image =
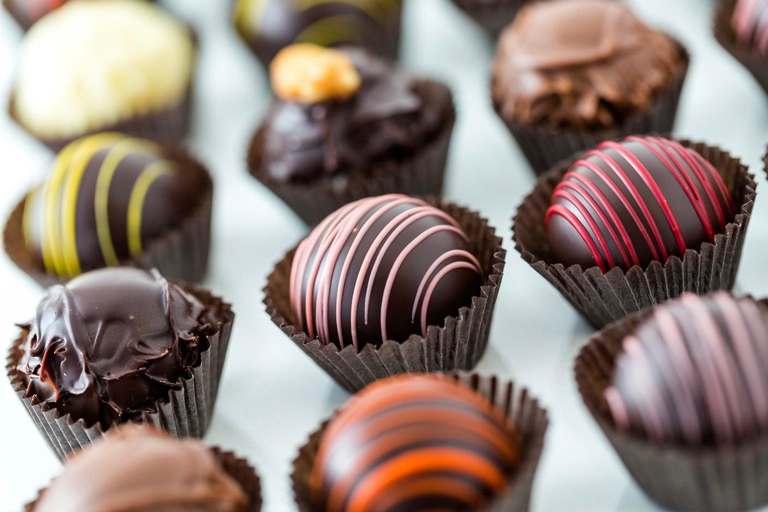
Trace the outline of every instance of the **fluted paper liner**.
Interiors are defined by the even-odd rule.
[[[606,140],[616,140],[632,135],[671,132],[674,126],[680,98],[689,66],[690,57],[686,49],[678,43],[683,64],[679,73],[659,94],[650,110],[629,116],[622,122],[611,128],[594,130],[563,127],[557,128],[542,124],[532,124],[520,123],[505,119],[498,102],[494,100],[494,108],[513,136],[536,174],[541,175],[563,160],[578,152],[594,147]]]
[[[578,387],[584,402],[635,480],[650,498],[668,509],[695,512],[729,512],[758,508],[768,503],[768,437],[732,446],[695,448],[672,444],[659,444],[639,435],[619,430],[614,423],[604,396],[605,391],[612,381],[616,360],[623,351],[623,341],[650,315],[651,311],[637,313],[611,325],[593,337],[587,346],[582,349],[575,362],[575,374]]]
[[[737,0],[717,0],[717,3],[713,25],[713,32],[715,37],[719,44],[748,70],[763,89],[768,93],[768,55],[754,51],[750,48],[746,48],[737,44],[735,34],[731,24],[731,20]]]
[[[436,135],[430,143],[419,148],[411,158],[401,161],[392,161],[376,164],[372,170],[362,175],[348,177],[346,183],[339,185],[330,178],[319,179],[314,182],[305,184],[276,183],[261,171],[261,155],[265,130],[263,126],[256,131],[248,150],[248,165],[250,174],[280,198],[310,227],[319,223],[327,216],[345,204],[367,197],[395,193],[416,196],[442,196],[449,148],[456,117],[455,107],[451,103],[448,121],[443,124],[440,133]],[[445,87],[439,84],[432,83],[436,87]]]
[[[510,476],[507,488],[482,509],[482,512],[528,512],[531,498],[533,484],[543,449],[545,437],[549,422],[547,412],[529,392],[512,381],[506,381],[496,376],[462,373],[452,373],[452,377],[466,385],[488,400],[510,420],[518,436],[518,440],[522,455],[520,467]],[[314,431],[300,449],[294,462],[291,476],[295,501],[300,512],[324,512],[313,503],[309,481],[322,437],[331,418]],[[342,410],[335,412],[334,417]]]
[[[522,7],[532,0],[453,0],[454,4],[481,25],[489,34],[494,39],[498,38],[505,27],[512,23]]]
[[[151,424],[168,432],[177,438],[186,437],[201,438],[207,429],[213,412],[235,314],[230,305],[204,289],[184,285],[183,289],[198,298],[204,305],[212,307],[218,322],[218,333],[207,337],[210,347],[201,353],[199,365],[191,368],[192,376],[187,379],[182,379],[180,388],[169,392],[166,400],[157,402],[157,412],[144,412],[138,422]],[[83,419],[75,420],[68,414],[62,415],[55,408],[38,400],[36,396],[26,397],[26,388],[22,374],[16,367],[23,352],[21,347],[27,338],[28,330],[23,330],[9,351],[6,369],[11,384],[33,421],[60,459],[65,459],[71,452],[84,447],[103,435],[105,431],[99,423],[88,427]]]
[[[262,506],[261,487],[260,479],[254,468],[250,465],[246,459],[238,458],[236,454],[227,451],[223,451],[217,447],[209,449],[214,455],[224,471],[238,483],[249,499],[249,506],[246,512],[260,512]],[[24,512],[33,512],[36,504],[46,491],[44,488],[38,495],[36,500],[26,505]]]
[[[172,229],[149,244],[141,255],[123,262],[123,265],[149,269],[155,268],[165,277],[172,281],[199,282],[205,277],[208,266],[210,247],[213,192],[213,183],[209,174],[199,162],[184,151],[173,149],[168,150],[171,159],[179,162],[178,168],[181,172],[189,175],[188,179],[197,181],[201,184],[198,203],[189,213],[180,226]],[[23,214],[26,197],[14,209],[6,223],[3,234],[3,242],[6,253],[14,264],[42,286],[46,287],[67,282],[70,279],[47,273],[40,258],[30,253],[26,246],[23,233]]]
[[[471,370],[479,362],[486,348],[495,304],[504,269],[506,252],[502,247],[500,238],[495,235],[495,229],[476,212],[441,200],[429,200],[432,204],[452,216],[470,238],[470,250],[478,258],[484,273],[483,284],[478,295],[472,297],[471,306],[460,309],[457,316],[447,316],[444,327],[428,326],[426,337],[413,335],[404,342],[390,340],[377,347],[367,343],[359,353],[350,345],[341,350],[334,344],[323,345],[318,339],[311,339],[308,334],[297,327],[289,298],[289,282],[295,247],[276,265],[264,289],[266,309],[272,320],[291,340],[343,387],[350,392],[358,391],[373,381],[403,373],[447,372],[457,370]]]
[[[738,159],[717,147],[683,140],[681,144],[694,149],[713,165],[723,178],[736,207],[737,216],[726,226],[724,233],[716,235],[714,243],[704,242],[698,250],[689,249],[683,257],[671,256],[664,262],[654,261],[646,268],[635,266],[626,271],[617,267],[604,274],[597,266],[583,270],[578,264],[568,268],[550,260],[545,224],[545,217],[554,189],[572,164],[583,155],[578,155],[561,163],[554,169],[540,178],[531,194],[523,200],[513,220],[513,240],[523,259],[556,288],[597,329],[632,313],[660,304],[685,292],[704,294],[717,290],[730,290],[734,286],[749,221],[756,197],[756,182],[746,166]]]

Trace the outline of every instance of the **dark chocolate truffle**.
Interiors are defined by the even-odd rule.
[[[88,426],[99,422],[103,427],[140,417],[141,413],[155,411],[157,402],[167,399],[169,391],[179,386],[182,379],[191,377],[190,368],[198,364],[201,352],[208,349],[207,336],[217,332],[217,322],[212,310],[174,284],[168,282],[155,271],[120,267],[90,272],[72,280],[65,286],[57,285],[50,288],[38,307],[34,321],[20,326],[29,333],[17,368],[28,382],[26,396],[32,396],[57,408],[61,414],[70,414],[74,420],[83,419]]]
[[[468,238],[454,219],[442,211],[418,199],[394,194],[364,199],[347,205],[325,218],[298,247],[293,260],[290,283],[290,300],[299,326],[313,338],[317,338],[324,344],[334,343],[341,348],[351,344],[359,351],[367,344],[380,345],[386,340],[405,341],[411,334],[426,335],[428,326],[443,326],[446,317],[457,315],[460,308],[470,305],[473,296],[478,294],[482,283],[482,271],[479,262],[469,250]]]
[[[533,2],[521,10],[514,22],[502,35],[499,41],[493,74],[492,95],[498,112],[507,122],[541,124],[556,127],[593,128],[609,128],[620,124],[633,114],[650,110],[660,92],[666,89],[681,72],[685,66],[681,48],[673,39],[642,24],[627,6],[612,0],[556,0],[544,2]]]
[[[419,512],[427,510],[456,511],[479,510],[504,489],[520,461],[520,453],[515,431],[503,415],[481,396],[448,377],[432,375],[412,375],[395,377],[376,382],[354,397],[331,422],[323,434],[309,483],[321,510],[328,512]]]
[[[768,308],[750,298],[735,299],[728,293],[718,292],[705,297],[688,294],[656,309],[624,343],[624,352],[618,358],[611,386],[604,392],[617,428],[645,435],[653,441],[691,446],[712,445],[732,445],[768,432]]]
[[[180,224],[197,204],[196,190],[200,185],[179,172],[179,163],[160,146],[152,142],[113,133],[106,133],[78,139],[61,151],[44,183],[29,194],[25,204],[24,221],[24,238],[29,251],[37,256],[48,273],[71,278],[94,268],[118,265],[128,259],[138,257],[148,245]]]
[[[177,440],[166,433],[148,426],[124,425],[110,432],[91,447],[74,455],[65,462],[63,471],[44,492],[29,512],[243,512],[250,510],[247,496],[237,481],[227,474],[212,451],[196,440]]]
[[[597,266],[605,272],[616,266],[626,270],[635,265],[644,267],[653,261],[665,262],[670,255],[682,256],[689,249],[698,250],[703,242],[713,242],[716,235],[724,232],[726,224],[734,219],[735,208],[728,190],[717,170],[698,153],[673,141],[658,137],[640,137],[632,136],[620,142],[605,142],[587,153],[571,167],[557,187],[546,215],[547,235],[549,240],[551,263],[561,263],[567,267],[578,264],[584,269]]]
[[[399,47],[402,0],[357,0],[353,2],[338,0],[314,0],[310,2],[301,2],[294,0],[235,0],[234,24],[237,31],[266,67],[281,49],[294,43],[312,43],[324,46],[354,45],[366,48],[374,53],[393,60],[397,58]]]
[[[768,1],[764,0],[738,0],[734,9],[731,21],[731,25],[735,35],[737,44],[745,48],[764,54],[768,53]]]

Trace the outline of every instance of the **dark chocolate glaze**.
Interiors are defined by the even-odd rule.
[[[396,194],[370,198],[348,204],[326,218],[298,247],[294,257],[291,279],[291,300],[298,325],[312,337],[318,337],[324,344],[333,343],[342,348],[350,344],[360,350],[367,344],[379,345],[387,340],[404,341],[412,334],[425,335],[428,326],[443,326],[446,317],[457,315],[460,308],[471,304],[472,297],[478,294],[482,281],[482,270],[475,256],[471,254],[467,236],[450,216],[420,200]]]
[[[349,175],[370,174],[382,162],[403,160],[411,156],[429,142],[441,131],[451,112],[451,93],[445,86],[419,80],[364,51],[346,48],[363,81],[360,90],[349,99],[309,105],[278,100],[265,121],[265,132],[260,164],[261,171],[268,179],[280,183],[304,183],[323,178],[332,178],[342,183]]]
[[[750,298],[735,299],[725,291],[703,297],[689,294],[656,309],[644,323],[624,341],[624,352],[619,356],[612,382],[605,395],[616,425],[621,429],[646,436],[655,441],[693,446],[710,445],[730,445],[754,438],[768,431],[768,308]]]
[[[547,234],[549,239],[551,262],[570,266],[578,263],[583,269],[599,266],[604,272],[614,267],[627,269],[635,265],[646,266],[653,261],[665,262],[672,255],[682,256],[687,249],[699,250],[702,243],[714,241],[715,235],[723,232],[727,223],[733,220],[735,207],[726,186],[715,168],[700,155],[676,142],[658,137],[629,137],[620,143],[608,142],[589,152],[572,166],[556,189],[547,216]]]
[[[50,289],[39,305],[34,321],[19,326],[29,332],[18,368],[26,377],[28,385],[27,394],[54,406],[63,414],[70,414],[75,420],[83,419],[89,426],[98,422],[104,427],[138,417],[143,412],[155,412],[157,402],[166,399],[169,391],[179,386],[181,380],[191,376],[190,368],[199,363],[200,353],[208,348],[207,336],[216,333],[217,322],[213,312],[193,296],[161,277],[157,272],[122,267],[93,271],[70,281],[66,286],[56,285]]]

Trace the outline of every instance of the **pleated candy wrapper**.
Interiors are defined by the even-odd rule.
[[[249,498],[250,505],[247,512],[260,512],[262,505],[261,486],[260,479],[254,468],[245,459],[239,458],[234,453],[222,451],[220,448],[214,447],[210,449],[226,473],[240,484],[241,488]],[[24,512],[33,512],[36,504],[46,491],[42,490],[36,500],[26,505]]]
[[[170,280],[195,283],[202,281],[207,272],[210,248],[213,193],[213,183],[209,174],[199,162],[185,151],[174,149],[168,151],[171,158],[180,162],[179,170],[189,173],[189,179],[198,180],[203,184],[197,206],[192,210],[180,226],[171,230],[149,244],[141,255],[121,264],[147,269],[156,268],[162,275]],[[3,242],[6,253],[13,263],[43,287],[66,283],[70,279],[47,273],[38,257],[30,253],[26,246],[23,233],[23,217],[26,197],[15,207],[6,223],[3,234]]]
[[[623,352],[622,345],[626,336],[632,333],[652,311],[632,315],[596,334],[581,351],[575,362],[575,379],[584,402],[634,479],[650,498],[668,509],[690,512],[731,512],[761,507],[768,503],[768,436],[733,446],[693,448],[671,444],[659,444],[638,435],[619,430],[612,420],[604,394],[612,380],[617,358]]]
[[[207,337],[210,347],[202,352],[199,365],[192,368],[192,377],[182,380],[179,389],[171,390],[165,400],[157,403],[157,412],[144,412],[139,421],[153,425],[166,431],[178,438],[186,437],[201,438],[209,426],[213,412],[235,315],[230,304],[202,289],[184,285],[182,289],[198,298],[204,305],[213,307],[218,323],[218,333]],[[75,420],[68,414],[62,415],[53,407],[38,401],[37,397],[25,397],[26,389],[21,372],[15,368],[22,354],[22,346],[27,338],[27,331],[23,330],[10,349],[6,365],[7,374],[14,391],[22,402],[36,426],[60,459],[65,459],[70,453],[86,446],[103,435],[106,431],[98,423],[89,427],[83,420]]]
[[[447,213],[457,221],[470,240],[470,251],[478,258],[484,273],[483,284],[478,295],[472,298],[471,306],[462,308],[457,316],[447,317],[445,327],[429,326],[426,336],[413,335],[404,342],[389,340],[378,347],[368,344],[358,353],[351,344],[341,350],[334,344],[324,345],[317,339],[311,339],[308,334],[297,327],[290,303],[289,282],[295,247],[275,267],[264,289],[266,309],[272,320],[296,345],[308,355],[340,385],[350,392],[354,392],[377,380],[401,373],[447,372],[473,369],[481,358],[486,348],[495,304],[504,269],[506,252],[502,247],[502,242],[488,222],[477,213],[457,205],[439,200],[427,200],[433,205]]]
[[[371,171],[361,175],[348,177],[344,183],[335,183],[331,178],[323,178],[307,184],[277,183],[270,179],[260,171],[265,132],[263,127],[258,130],[251,141],[248,153],[248,166],[250,174],[276,195],[302,219],[308,226],[318,225],[324,218],[344,205],[363,198],[393,193],[415,196],[441,196],[443,191],[449,148],[456,117],[455,107],[451,105],[450,120],[443,125],[441,131],[430,143],[419,148],[417,154],[400,162],[392,161],[375,165]]]
[[[713,23],[713,32],[716,39],[720,45],[748,70],[768,95],[768,55],[762,55],[758,52],[753,51],[736,44],[735,32],[731,26],[731,20],[737,1],[738,0],[715,0],[717,1]]]
[[[718,147],[682,140],[681,144],[698,152],[715,167],[722,177],[734,201],[737,213],[733,221],[727,224],[724,233],[716,235],[714,243],[704,242],[698,250],[689,249],[683,257],[671,256],[664,262],[653,261],[646,269],[636,265],[627,271],[617,267],[604,274],[597,266],[583,270],[578,264],[568,268],[550,260],[548,242],[545,227],[545,215],[555,188],[572,164],[581,158],[581,154],[562,162],[554,169],[540,178],[531,194],[523,200],[513,220],[513,240],[523,259],[556,288],[592,325],[598,329],[635,312],[658,305],[687,291],[702,295],[717,290],[731,290],[735,282],[747,230],[756,197],[756,181],[740,161]]]
[[[547,411],[529,394],[528,390],[511,381],[506,381],[495,376],[462,373],[452,374],[456,380],[465,384],[495,405],[511,422],[518,434],[522,455],[521,464],[518,470],[511,475],[507,489],[488,504],[481,512],[528,512],[530,505],[533,484],[543,450],[546,433],[549,423]],[[313,503],[309,482],[311,473],[318,451],[322,436],[330,420],[323,423],[316,431],[312,433],[302,447],[293,463],[292,480],[295,501],[300,512],[323,512]]]

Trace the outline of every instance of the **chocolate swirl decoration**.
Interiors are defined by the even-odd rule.
[[[714,445],[731,445],[754,438],[768,430],[768,308],[750,298],[736,299],[726,292],[718,292],[706,297],[689,294],[656,309],[638,329],[624,341],[624,353],[618,358],[611,386],[604,393],[617,428],[645,435],[655,442],[683,444],[689,446]]]
[[[520,463],[520,452],[515,432],[500,412],[478,394],[449,378],[433,375],[407,375],[376,382],[352,398],[328,426],[322,437],[310,484],[319,508],[328,512],[420,512],[426,510],[461,511],[480,509],[507,486],[509,477]]]
[[[359,351],[367,344],[379,345],[387,340],[405,341],[412,334],[425,335],[429,325],[442,326],[447,316],[456,315],[461,307],[468,306],[482,284],[481,266],[469,249],[468,238],[452,217],[420,200],[401,195],[393,194],[365,199],[346,205],[329,216],[298,246],[293,260],[290,282],[290,301],[299,326],[313,338],[318,337],[323,344],[333,343],[342,348],[351,344]]]
[[[70,414],[74,420],[82,419],[90,426],[98,422],[105,428],[115,423],[128,421],[146,411],[156,411],[156,402],[166,399],[169,391],[191,376],[190,368],[199,362],[200,353],[208,348],[206,336],[217,333],[215,314],[195,297],[161,277],[157,272],[124,267],[118,267],[90,272],[72,280],[65,286],[57,285],[50,288],[38,307],[34,321],[20,326],[29,332],[17,367],[27,380],[27,396],[33,396],[57,408],[61,414]]]
[[[140,255],[149,243],[183,221],[195,200],[189,184],[178,174],[175,162],[166,157],[164,150],[153,142],[113,133],[105,133],[78,139],[60,152],[45,183],[30,193],[26,200],[23,223],[25,243],[32,254],[38,254],[47,272],[64,277],[72,277],[95,268],[118,265],[126,259]]]
[[[689,249],[697,250],[706,241],[713,242],[716,234],[722,233],[735,214],[735,209],[726,185],[714,167],[696,152],[668,139],[649,136],[632,136],[620,142],[605,142],[587,153],[571,167],[555,190],[546,217],[546,223],[552,261],[567,266],[578,264],[585,268],[597,266],[605,272],[614,267],[627,269],[635,265],[645,266],[653,261],[664,261],[672,255],[682,256]]]
[[[731,21],[731,25],[735,34],[737,44],[750,49],[764,55],[768,52],[768,1],[764,0],[738,0],[734,9]]]

